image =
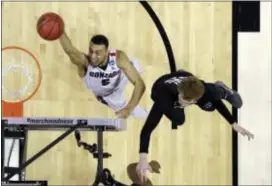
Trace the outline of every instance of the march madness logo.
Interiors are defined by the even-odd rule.
[[[39,119],[38,118],[36,119],[27,118],[27,122],[33,124],[44,124],[49,123],[64,124],[73,124],[73,120],[71,119],[60,119],[62,118],[56,119],[45,119],[47,118]]]

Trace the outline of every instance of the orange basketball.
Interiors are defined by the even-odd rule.
[[[64,31],[64,23],[61,17],[57,14],[52,12],[47,12],[49,13],[46,13],[41,16],[40,17],[37,22],[36,28],[38,33],[43,39],[51,41],[54,40],[58,39],[63,33]]]

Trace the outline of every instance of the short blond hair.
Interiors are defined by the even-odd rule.
[[[179,83],[177,87],[178,88],[178,92],[182,94],[184,99],[189,101],[196,100],[200,99],[203,95],[205,91],[205,88],[203,83],[197,77],[193,76],[190,76],[186,78]]]

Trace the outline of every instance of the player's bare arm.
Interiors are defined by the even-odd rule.
[[[77,66],[79,71],[79,75],[82,77],[85,73],[85,57],[83,53],[78,50],[78,49],[74,47],[70,39],[65,32],[64,32],[60,38],[60,43],[65,52],[69,57],[72,63]]]
[[[122,51],[118,50],[117,52],[118,52],[117,64],[124,72],[129,80],[134,86],[134,90],[132,95],[128,104],[128,107],[132,108],[136,107],[139,103],[145,91],[145,84],[142,78],[138,72],[130,61],[126,54]]]

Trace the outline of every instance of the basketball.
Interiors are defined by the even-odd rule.
[[[38,33],[43,39],[51,41],[58,39],[63,33],[64,31],[64,23],[62,18],[57,14],[52,12],[48,12],[40,16],[40,17],[37,22],[36,28]]]

